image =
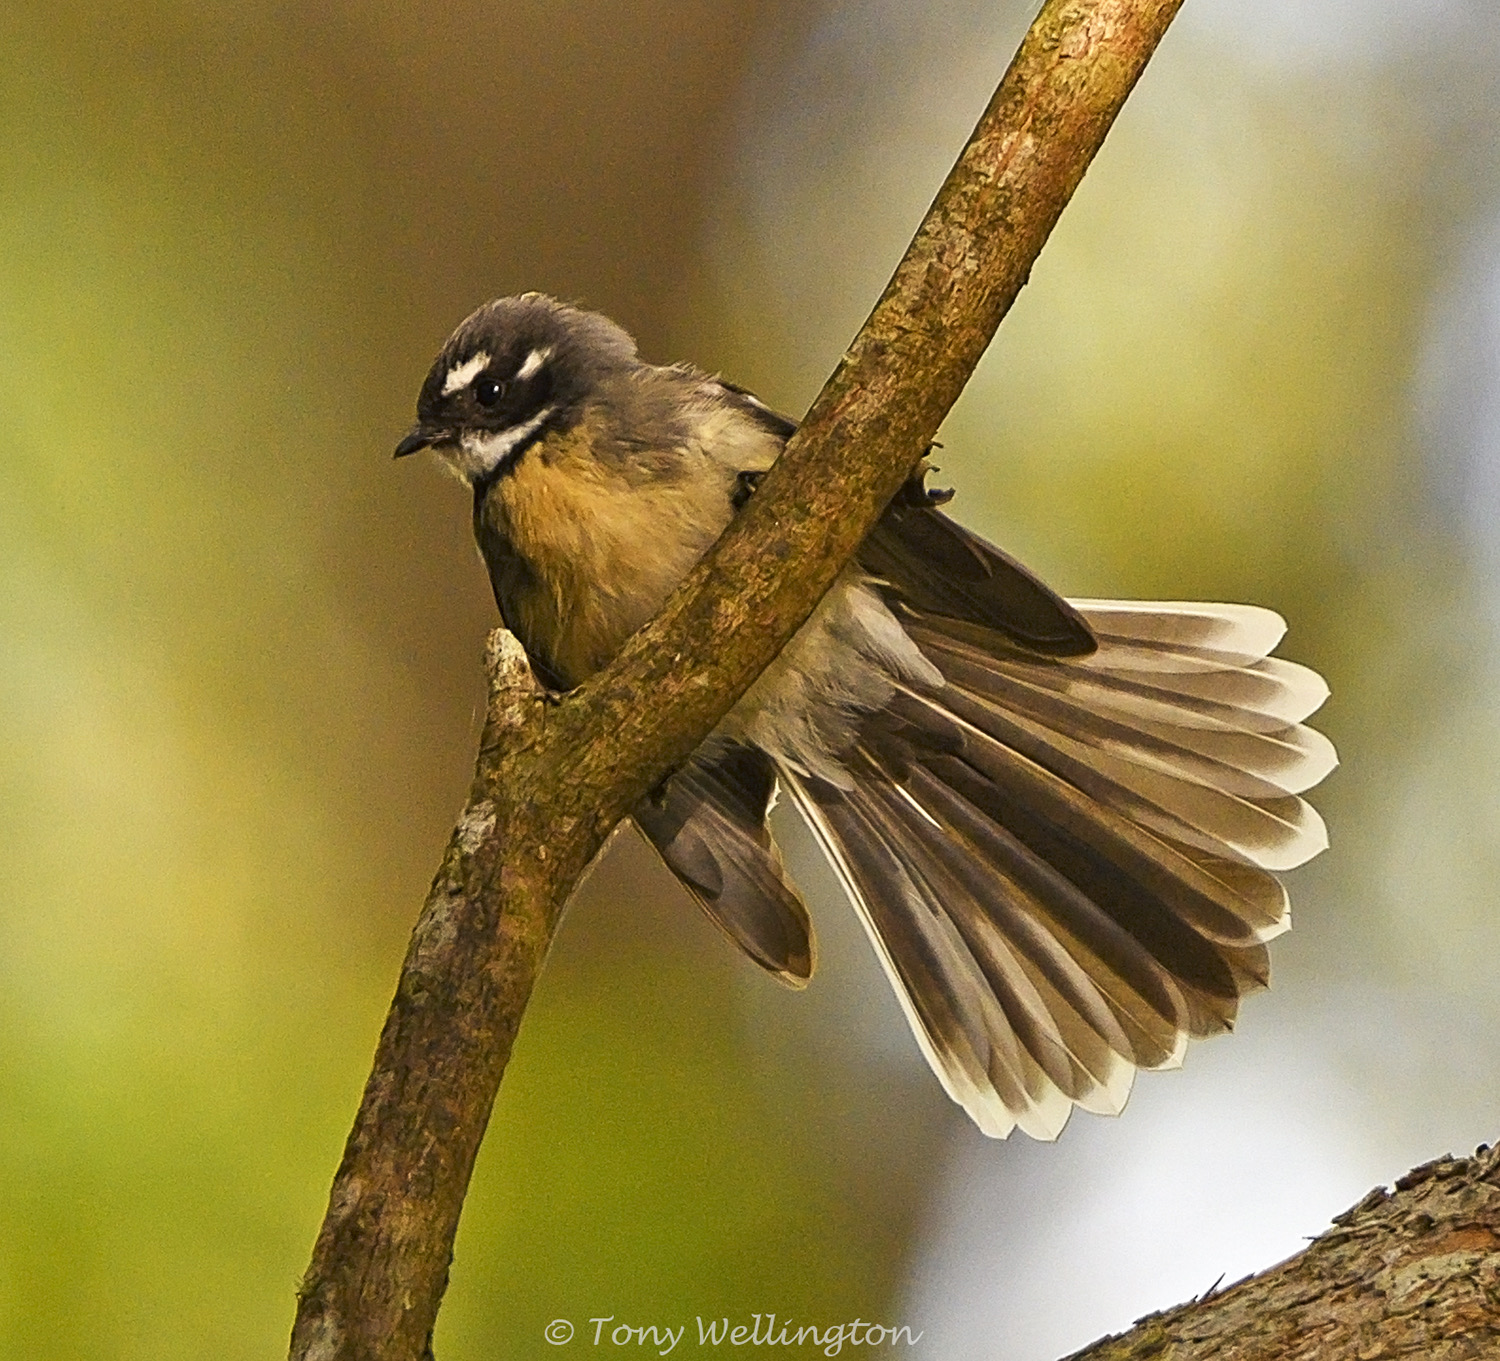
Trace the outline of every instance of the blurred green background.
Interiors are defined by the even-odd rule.
[[[427,365],[449,328],[486,297],[536,287],[609,311],[654,359],[692,358],[800,411],[855,331],[1025,28],[1030,7],[1005,0],[617,0],[443,5],[11,1],[0,14],[0,1355],[14,1358],[276,1356],[411,924],[468,781],[493,604],[469,540],[467,497],[433,468],[388,461]],[[1321,796],[1334,850],[1293,880],[1297,930],[1276,946],[1277,986],[1247,1007],[1240,1034],[1191,1051],[1184,1073],[1146,1076],[1120,1122],[1078,1116],[1055,1147],[983,1141],[930,1079],[840,894],[794,827],[783,828],[823,938],[821,974],[807,994],[783,992],[732,954],[638,843],[624,835],[573,904],[520,1040],[468,1203],[436,1349],[443,1361],[560,1355],[587,1346],[593,1316],[646,1325],[766,1312],[826,1324],[861,1316],[926,1330],[918,1355],[1039,1360],[1289,1251],[1374,1182],[1500,1131],[1500,661],[1494,643],[1500,560],[1500,16],[1486,0],[1190,0],[942,436],[956,512],[1076,594],[1255,599],[1288,616],[1288,654],[1321,668],[1335,691],[1323,719],[1345,762]],[[540,1341],[553,1317],[580,1326],[571,1349]]]

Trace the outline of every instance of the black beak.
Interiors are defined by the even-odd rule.
[[[398,459],[420,451],[446,438],[447,432],[426,427],[418,424],[397,444],[393,457]]]

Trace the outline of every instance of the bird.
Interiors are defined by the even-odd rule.
[[[786,871],[766,819],[779,793],[799,811],[843,882],[920,1049],[945,1090],[985,1135],[1056,1139],[1073,1109],[1119,1114],[1138,1071],[1179,1066],[1188,1041],[1232,1029],[1240,998],[1269,984],[1268,941],[1289,928],[1289,899],[1279,876],[1327,847],[1326,827],[1303,795],[1338,764],[1332,743],[1304,723],[1330,693],[1315,671],[1273,655],[1286,626],[1272,610],[1244,604],[1068,599],[944,512],[952,493],[928,490],[921,462],[807,620],[703,743],[634,810],[633,820],[692,898],[753,963],[795,988],[812,978],[817,950],[808,910]],[[474,534],[503,623],[523,644],[537,679],[552,692],[573,689],[606,665],[727,527],[798,426],[745,389],[690,365],[646,363],[629,333],[602,314],[530,292],[481,305],[444,342],[419,391],[416,424],[397,443],[397,459],[428,449],[471,490]]]

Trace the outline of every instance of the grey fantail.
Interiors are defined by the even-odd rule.
[[[1242,996],[1268,982],[1267,941],[1288,928],[1288,898],[1275,873],[1303,863],[1327,845],[1322,821],[1301,796],[1337,764],[1331,743],[1302,723],[1328,695],[1315,672],[1269,655],[1285,630],[1276,613],[1245,605],[1063,600],[1015,561],[949,519],[917,470],[803,627],[703,744],[633,818],[706,914],[761,967],[795,986],[811,977],[815,954],[810,920],[771,837],[766,816],[779,787],[805,818],[845,885],[922,1051],[945,1088],[986,1134],[1056,1137],[1072,1108],[1118,1113],[1137,1070],[1175,1065],[1189,1039],[1229,1029]],[[396,456],[430,448],[473,489],[473,527],[504,623],[519,637],[544,685],[565,690],[606,664],[720,534],[796,427],[745,391],[690,366],[643,363],[629,334],[601,316],[531,293],[482,306],[448,339],[421,388],[417,421]]]

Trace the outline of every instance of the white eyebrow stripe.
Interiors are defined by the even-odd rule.
[[[532,350],[515,375],[516,380],[524,381],[534,375],[550,357],[553,352],[552,345]]]
[[[489,352],[480,351],[464,362],[451,367],[446,376],[442,390],[442,395],[447,396],[465,387],[481,372],[487,367],[490,361]]]

